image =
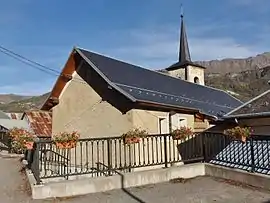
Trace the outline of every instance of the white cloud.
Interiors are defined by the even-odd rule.
[[[135,63],[143,66],[152,68],[154,69],[166,67],[177,61],[179,45],[179,34],[170,28],[166,29],[165,26],[163,29],[143,30],[135,30],[128,34],[130,43],[108,51],[114,54],[115,57]],[[192,30],[200,31],[196,28],[192,29],[188,38],[191,55],[193,61],[202,60],[210,60],[228,58],[243,58],[255,55],[262,52],[266,51],[266,44],[262,45],[261,40],[260,44],[242,44],[231,37],[209,37],[209,35],[204,35],[201,31],[199,36],[196,32],[192,32]],[[208,27],[207,32],[215,30],[214,25],[212,28]]]
[[[191,38],[190,48],[194,59],[197,60],[211,60],[215,59],[232,58],[243,58],[255,55],[261,52],[255,47],[251,45],[237,43],[234,39],[230,38]]]

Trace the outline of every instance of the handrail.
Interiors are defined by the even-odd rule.
[[[116,136],[112,137],[107,137],[91,138],[82,138],[78,139],[78,142],[93,141],[108,140],[118,139],[122,139],[122,137],[120,136]],[[148,134],[150,135],[146,136],[146,138],[149,137],[157,137],[168,136],[171,134]],[[52,140],[39,140],[35,142],[39,143],[54,143],[54,141]],[[197,134],[199,133],[194,133]]]
[[[8,133],[7,131],[0,130],[0,143],[4,144],[0,146],[0,150],[3,149],[8,150],[9,154],[11,152],[12,142],[11,138]]]
[[[53,153],[66,160],[67,160],[68,163],[69,161],[71,160],[62,155],[50,149],[43,149],[42,148],[41,153],[46,154],[47,151],[48,153],[48,151]]]

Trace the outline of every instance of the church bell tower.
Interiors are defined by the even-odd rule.
[[[169,72],[169,75],[194,83],[202,85],[204,85],[204,73],[205,67],[199,65],[192,62],[189,49],[187,35],[184,22],[184,17],[182,13],[181,16],[181,23],[180,40],[179,53],[178,62],[165,69]]]

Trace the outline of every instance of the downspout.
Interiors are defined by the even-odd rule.
[[[170,135],[172,131],[172,114],[174,113],[170,112],[169,113],[169,131]]]

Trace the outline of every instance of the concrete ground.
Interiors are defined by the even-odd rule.
[[[170,182],[145,186],[123,190],[117,190],[101,193],[91,194],[84,196],[69,198],[64,198],[52,200],[31,200],[30,192],[24,173],[20,172],[22,166],[20,163],[18,158],[0,158],[0,181],[1,185],[0,190],[1,197],[0,202],[7,203],[62,203],[87,203],[91,202],[100,203],[127,203],[125,202],[134,203],[132,202],[149,203],[179,202],[188,203],[209,203],[213,202],[224,203],[230,202],[231,203],[242,203],[246,202],[251,203],[270,203],[270,192],[257,189],[222,180],[214,179],[210,177],[200,177],[184,181],[182,180],[174,180]]]

